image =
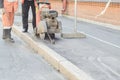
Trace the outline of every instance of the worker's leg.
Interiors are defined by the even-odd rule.
[[[9,32],[9,39],[13,40],[13,38],[11,38],[11,31],[13,26],[14,18],[14,11],[10,13],[10,27],[11,27],[8,32]]]
[[[14,11],[10,12],[10,25],[12,28],[14,21]]]
[[[28,14],[30,6],[28,5],[28,1],[27,0],[23,3],[25,4],[22,4],[22,19],[23,27],[24,31],[22,32],[27,32],[28,28]]]
[[[6,39],[7,37],[7,32],[6,34],[7,30],[6,32],[7,29],[3,29],[3,34],[2,39]]]
[[[12,15],[11,14],[13,13],[9,12],[5,12],[7,13],[4,13],[2,17],[3,29],[3,39],[6,39],[11,42],[15,42],[14,41],[11,37],[11,21]]]
[[[8,37],[8,35],[7,30],[11,28],[10,27],[9,28],[10,24],[9,20],[10,22],[9,17],[9,11],[7,14],[7,12],[3,14],[2,17],[3,29],[3,39],[9,38]]]
[[[36,27],[36,12],[34,2],[35,1],[31,2],[32,15],[33,17],[32,21],[33,29]]]

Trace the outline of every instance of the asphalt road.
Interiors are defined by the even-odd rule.
[[[119,30],[115,30],[108,28],[107,28],[103,26],[92,24],[84,22],[78,21],[77,28],[79,33],[80,32],[84,32],[86,36],[86,38],[76,39],[65,39],[61,38],[59,34],[56,35],[56,40],[55,38],[56,44],[54,45],[52,45],[49,40],[47,40],[43,41],[37,38],[35,38],[34,34],[33,36],[33,32],[31,27],[29,27],[29,33],[27,33],[29,36],[39,43],[39,41],[43,42],[45,44],[60,54],[60,55],[64,57],[70,61],[78,67],[84,71],[88,74],[92,76],[95,80],[120,80],[120,53],[120,41],[119,43],[120,36],[120,32]],[[74,24],[74,20],[63,17],[61,17],[57,18],[61,21],[62,21],[63,32],[73,32]]]
[[[61,55],[65,57],[81,69],[82,69],[87,73],[91,75],[91,76],[97,80],[120,80],[120,60],[120,41],[119,43],[120,36],[120,32],[119,30],[115,30],[98,25],[88,23],[84,22],[78,21],[77,28],[78,32],[84,32],[87,37],[82,39],[62,39],[58,41],[56,41],[56,45],[47,45],[49,46],[56,51]],[[62,21],[63,27],[63,31],[66,32],[73,31],[74,25],[74,20],[62,17],[58,18]]]
[[[68,80],[64,78],[66,77],[64,77],[49,64],[38,54],[32,50],[31,49],[27,44],[22,41],[22,40],[12,33],[12,37],[14,38],[15,42],[16,43],[10,43],[7,41],[2,40],[2,25],[0,20],[0,80]]]

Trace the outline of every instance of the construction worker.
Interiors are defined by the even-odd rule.
[[[3,29],[3,39],[7,40],[11,42],[14,42],[13,38],[11,38],[11,32],[14,20],[14,14],[17,10],[18,6],[18,0],[3,0],[4,2],[3,1],[4,4],[2,17]]]
[[[32,21],[33,29],[35,29],[36,25],[36,15],[35,4],[35,0],[22,0],[22,18],[23,28],[23,32],[27,32],[28,30],[28,15],[30,7],[31,7],[32,11],[32,15],[33,17]]]

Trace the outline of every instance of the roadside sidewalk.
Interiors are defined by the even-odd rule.
[[[32,50],[31,49],[24,41],[12,33],[12,37],[14,38],[15,42],[16,43],[11,43],[3,40],[2,37],[2,28],[1,26],[2,24],[0,20],[0,80],[67,80],[66,78],[57,71],[49,64],[45,61],[42,57]]]

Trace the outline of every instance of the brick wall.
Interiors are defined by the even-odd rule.
[[[120,25],[120,3],[114,3],[110,4],[109,8],[107,10],[104,15],[102,15],[96,18],[95,16],[99,14],[100,14],[100,13],[104,8],[106,4],[107,3],[99,2],[100,3],[96,2],[81,2],[79,1],[77,5],[77,17],[81,18],[90,19],[88,20],[93,20],[105,23],[113,24],[114,25]],[[56,10],[60,13],[61,13],[62,7],[62,1],[60,0],[50,0],[48,1],[52,3],[51,4],[52,8]],[[74,16],[74,1],[72,0],[68,0],[67,6],[67,10],[65,14],[72,16]]]

